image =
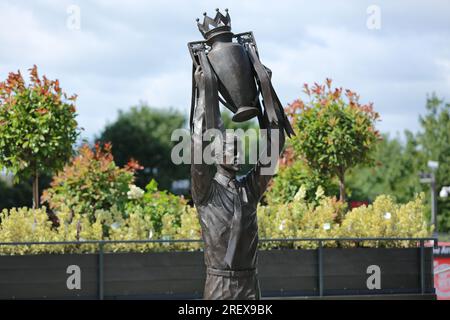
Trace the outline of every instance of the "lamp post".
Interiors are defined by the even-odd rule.
[[[436,180],[435,173],[437,170],[439,166],[439,162],[429,160],[431,161],[428,161],[427,165],[431,172],[429,173],[420,173],[420,182],[422,183],[426,183],[430,184],[431,202],[431,223],[434,227],[434,234],[438,233],[437,232],[437,210],[436,187]]]

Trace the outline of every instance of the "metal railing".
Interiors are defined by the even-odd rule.
[[[317,267],[319,296],[324,296],[323,252],[324,246],[324,242],[341,242],[348,241],[356,243],[370,241],[406,241],[417,242],[419,246],[420,258],[420,284],[421,294],[425,294],[426,287],[425,280],[425,259],[424,250],[426,241],[432,241],[435,249],[438,245],[438,239],[434,237],[423,237],[419,238],[405,237],[387,237],[383,238],[377,237],[369,237],[363,238],[345,237],[343,238],[275,238],[271,239],[265,238],[259,239],[259,243],[274,242],[317,242],[317,255],[318,263]],[[202,239],[157,239],[153,240],[147,239],[145,240],[94,240],[72,241],[60,241],[52,242],[48,241],[40,242],[0,242],[0,246],[42,245],[74,245],[97,244],[99,249],[98,255],[98,283],[99,299],[104,300],[104,246],[108,244],[118,244],[122,243],[129,244],[141,244],[154,243],[158,244],[169,243],[202,243]]]

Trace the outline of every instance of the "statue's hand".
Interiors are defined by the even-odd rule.
[[[199,88],[200,89],[204,88],[205,82],[205,77],[202,68],[199,66],[198,65],[194,73],[194,78],[196,82],[196,83]]]

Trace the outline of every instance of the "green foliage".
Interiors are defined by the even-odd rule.
[[[373,205],[359,207],[345,213],[345,205],[333,198],[323,197],[322,192],[317,192],[316,204],[304,201],[305,194],[304,189],[300,188],[292,203],[270,206],[262,206],[258,207],[259,231],[261,237],[274,238],[301,238],[386,237],[425,237],[430,236],[432,231],[428,226],[426,221],[423,194],[419,195],[416,199],[405,204],[396,204],[392,197],[384,195],[377,197]],[[400,247],[414,246],[416,244],[403,241],[384,241],[380,242],[366,241],[358,245],[370,247],[381,247],[385,246]],[[305,242],[285,243],[281,246],[299,248],[317,248],[317,242]],[[348,242],[324,241],[324,245],[330,247],[339,245],[348,246],[354,246],[356,242]],[[267,248],[276,248],[281,245],[275,243],[263,245]]]
[[[344,97],[342,93],[342,88],[331,89],[331,80],[327,79],[326,84],[322,85],[315,84],[312,90],[305,84],[305,91],[310,98],[310,102],[297,101],[290,106],[294,119],[294,127],[297,135],[292,142],[295,152],[303,157],[311,168],[324,176],[336,176],[340,183],[340,200],[345,200],[345,188],[344,179],[346,171],[358,164],[371,162],[370,152],[374,147],[379,139],[379,135],[373,126],[378,118],[378,114],[374,112],[371,104],[363,105],[359,104],[359,96],[347,89]]]
[[[375,168],[361,165],[351,171],[347,181],[352,191],[351,198],[359,200],[373,200],[378,194],[385,193],[393,196],[400,202],[408,201],[417,193],[422,191],[426,193],[427,206],[425,210],[429,216],[430,210],[430,197],[429,185],[419,183],[419,172],[429,172],[427,165],[428,160],[434,160],[439,162],[439,167],[436,173],[437,185],[437,193],[445,185],[450,185],[450,104],[446,103],[433,94],[427,98],[426,113],[419,118],[421,129],[419,133],[414,135],[406,130],[405,135],[405,141],[401,141],[397,138],[393,139],[385,135],[383,140],[377,147],[373,155],[376,164]],[[447,233],[450,229],[450,199],[438,198],[438,230]]]
[[[362,206],[354,209],[345,216],[338,236],[345,237],[429,237],[432,231],[428,226],[424,213],[424,195],[420,194],[416,199],[405,204],[396,204],[392,197],[384,195],[377,197],[373,204],[368,206]],[[364,246],[374,247],[379,246],[389,246],[402,247],[410,245],[407,241],[403,241],[378,243],[371,241],[361,243]],[[348,243],[347,246],[354,246],[356,243]]]
[[[104,221],[97,219],[92,222],[85,216],[77,214],[73,215],[70,211],[65,210],[58,213],[59,227],[54,227],[47,214],[45,206],[39,209],[24,208],[21,208],[8,210],[4,209],[0,215],[0,242],[20,242],[69,241],[96,240],[102,239],[102,226]],[[48,245],[14,246],[0,246],[0,254],[17,254],[62,253],[69,253],[94,252],[96,249],[95,245],[87,244],[82,245]]]
[[[137,207],[124,218],[122,214],[114,208],[109,211],[98,209],[90,220],[86,215],[74,214],[68,208],[58,212],[56,216],[58,221],[57,225],[50,221],[45,207],[38,209],[24,208],[4,210],[0,213],[0,242],[15,242],[74,241],[95,240],[133,240],[160,239],[161,235],[153,232],[153,226],[149,215],[144,213]],[[82,244],[78,245],[40,245],[18,246],[0,246],[0,254],[12,254],[16,255],[48,253],[77,253],[98,252],[98,246],[94,244]],[[195,209],[186,205],[180,213],[180,226],[175,228],[173,223],[165,223],[164,231],[168,236],[164,236],[165,239],[200,239],[200,230]],[[200,250],[201,244],[197,243],[158,244],[153,243],[119,243],[105,245],[104,250],[112,252],[136,252],[182,250]],[[169,214],[164,216],[164,220],[168,221],[174,217]],[[109,235],[105,235],[104,230],[106,226],[109,230]]]
[[[109,240],[134,240],[139,239],[144,240],[153,238],[153,225],[151,221],[151,217],[148,215],[144,215],[141,208],[137,207],[132,210],[128,210],[127,218],[123,218],[120,214],[115,216],[114,222],[110,224]],[[109,245],[104,248],[113,252],[124,251],[130,251],[143,252],[157,249],[157,245],[151,243],[143,244],[137,244],[117,243],[119,244]]]
[[[339,223],[342,219],[344,212],[345,206],[334,198],[325,197],[321,186],[315,191],[314,200],[311,202],[306,199],[306,188],[303,186],[299,188],[292,202],[258,207],[258,213],[259,233],[262,238],[320,238],[336,237],[339,227]],[[263,245],[266,248],[288,247],[291,248],[316,248],[317,242],[304,241],[302,242],[271,243]],[[325,245],[333,245],[333,242],[326,242]]]
[[[390,196],[379,196],[371,206],[355,208],[346,214],[344,205],[334,198],[325,197],[321,188],[316,189],[315,203],[305,200],[306,193],[304,188],[300,188],[292,202],[268,206],[260,206],[257,210],[259,234],[261,238],[325,238],[348,237],[427,237],[431,232],[424,218],[423,194],[407,204],[397,204]],[[0,216],[0,242],[27,241],[67,241],[100,240],[191,239],[198,239],[202,236],[196,209],[184,203],[176,204],[174,208],[168,208],[168,202],[160,202],[165,204],[165,213],[161,215],[161,230],[155,228],[153,216],[144,206],[135,204],[128,207],[126,216],[114,206],[109,210],[96,210],[91,219],[86,215],[71,212],[68,208],[64,208],[56,213],[57,224],[50,221],[45,207],[35,210],[26,208],[3,210]],[[98,247],[89,243],[79,245],[62,245],[0,246],[0,254],[19,254],[96,252]],[[130,244],[119,243],[106,245],[105,250],[114,252],[125,251],[145,252],[149,251],[198,250],[203,246],[198,243],[176,243],[166,244],[146,243],[136,243]],[[312,241],[260,243],[261,248],[270,249],[283,247],[308,249],[317,247],[317,243]],[[372,242],[360,242],[361,246],[375,247],[386,246],[401,247],[414,246],[415,244],[402,241],[392,242]],[[343,246],[354,246],[354,243],[338,243],[334,241],[326,241],[322,244],[328,247]],[[142,201],[143,196],[132,200]],[[155,189],[147,194],[156,193]]]
[[[111,152],[111,145],[107,144],[102,147],[97,143],[93,151],[86,143],[78,151],[78,155],[56,175],[51,183],[51,187],[44,191],[42,198],[42,202],[47,202],[50,208],[57,212],[69,209],[73,212],[88,216],[92,219],[95,211],[99,209],[108,210],[115,206],[119,210],[123,211],[128,200],[127,193],[129,190],[129,186],[133,181],[134,170],[139,166],[133,162],[124,168],[119,168],[114,161]]]
[[[178,228],[181,224],[181,216],[183,211],[186,206],[186,202],[183,197],[180,197],[170,193],[165,190],[162,191],[158,190],[158,183],[153,179],[146,187],[146,192],[141,194],[141,196],[131,197],[132,201],[128,203],[127,208],[128,211],[140,210],[145,215],[149,216],[153,226],[153,233],[164,236],[163,231],[162,233],[164,223],[163,219],[165,216],[170,217],[171,228]],[[167,230],[168,221],[165,222]]]
[[[375,162],[375,166],[359,166],[350,172],[347,179],[347,184],[351,191],[350,198],[356,200],[367,200],[372,201],[379,195],[384,193],[394,196],[400,202],[405,202],[412,198],[417,193],[422,192],[422,187],[419,182],[418,176],[421,163],[421,154],[417,147],[417,142],[412,133],[406,132],[406,142],[404,143],[397,138],[392,140],[388,135],[384,135],[382,140],[376,147],[373,154]]]
[[[172,132],[176,129],[180,129],[184,127],[186,120],[183,114],[173,110],[169,110],[152,108],[142,103],[126,112],[120,111],[117,120],[113,123],[107,125],[97,140],[103,142],[111,142],[113,146],[113,153],[115,161],[119,166],[123,166],[131,159],[137,160],[145,169],[137,173],[136,182],[138,186],[143,187],[152,179],[156,180],[162,189],[170,189],[172,182],[178,179],[183,179],[189,177],[189,169],[187,165],[175,165],[171,160],[171,155],[172,147],[177,143],[171,141]]]
[[[21,177],[35,177],[41,173],[60,169],[72,154],[72,147],[78,135],[74,103],[76,95],[69,97],[60,89],[58,80],[49,80],[44,75],[41,79],[38,75],[36,65],[30,71],[30,84],[26,84],[20,72],[9,74],[5,82],[0,82],[0,169],[5,168],[13,173],[16,181]]]
[[[450,103],[446,103],[433,94],[427,98],[426,114],[420,117],[421,130],[417,136],[417,140],[421,147],[422,159],[421,171],[430,171],[427,167],[427,160],[439,161],[439,167],[435,174],[436,176],[437,194],[441,190],[442,186],[450,186]],[[450,231],[450,198],[442,199],[441,197],[438,201],[438,229],[441,231]],[[429,186],[423,185],[423,189]]]
[[[301,160],[297,160],[288,165],[280,166],[278,173],[274,178],[268,190],[265,195],[266,202],[270,205],[280,204],[292,202],[296,193],[300,187],[303,187],[305,191],[305,199],[311,202],[315,201],[316,191],[319,186],[325,186],[324,189],[332,194],[338,189],[330,180],[328,177],[320,176],[317,172],[312,170]]]
[[[181,239],[201,239],[201,230],[196,209],[193,207],[185,206],[180,210],[179,223],[174,222],[178,217],[172,214],[165,214],[162,219],[163,225],[161,231],[161,239],[167,239],[165,240],[174,239],[174,240]],[[174,243],[172,244],[165,244],[165,248],[168,250],[198,250],[202,248],[202,243]]]

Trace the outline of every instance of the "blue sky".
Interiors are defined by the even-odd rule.
[[[373,102],[382,119],[377,128],[393,135],[406,129],[418,130],[418,115],[423,112],[427,93],[435,92],[450,102],[450,2],[444,1],[196,1],[129,1],[107,0],[85,1],[2,1],[0,5],[0,78],[5,79],[9,71],[24,71],[35,63],[46,76],[60,79],[62,87],[69,93],[77,93],[78,122],[85,130],[82,136],[90,138],[99,133],[105,124],[114,120],[119,109],[125,110],[143,100],[159,108],[173,107],[187,113],[189,108],[191,84],[191,63],[186,42],[202,39],[194,21],[205,11],[213,15],[215,7],[230,9],[233,32],[254,31],[263,63],[272,69],[274,85],[283,103],[287,104],[300,96],[303,83],[321,82],[327,77],[334,79],[335,85],[354,90],[360,94],[362,102]],[[367,20],[376,17],[368,8],[375,4],[380,12],[379,29],[368,29]],[[73,16],[68,10],[72,4],[80,9],[80,29],[68,27]]]

